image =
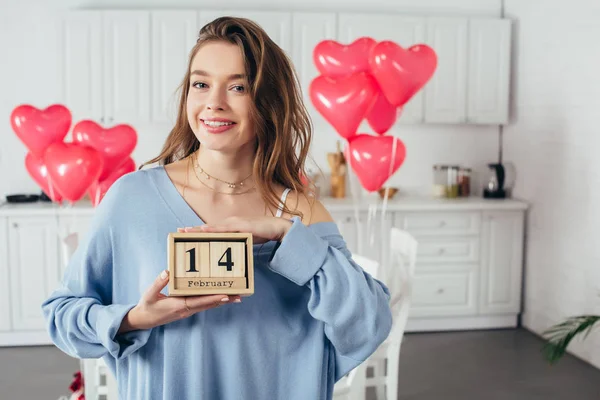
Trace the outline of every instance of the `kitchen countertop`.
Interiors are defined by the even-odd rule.
[[[528,208],[528,203],[515,199],[486,199],[479,197],[448,199],[442,199],[424,196],[397,196],[387,202],[387,211],[464,211],[487,210],[524,210]],[[60,215],[71,215],[75,214],[88,215],[93,214],[94,208],[89,201],[81,201],[72,206],[65,205],[61,206],[57,204],[48,202],[41,202],[17,204],[0,203],[0,216],[11,215],[28,216],[53,214]],[[346,211],[354,211],[355,207],[353,199],[349,197],[341,199],[326,197],[319,198],[329,211],[333,212]],[[375,206],[380,210],[384,203],[376,194],[366,196],[358,202],[359,210],[366,210]]]

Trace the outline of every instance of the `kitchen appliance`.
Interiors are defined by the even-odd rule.
[[[505,181],[505,169],[503,163],[489,163],[488,166],[488,177],[485,183],[483,194],[484,198],[506,198]]]

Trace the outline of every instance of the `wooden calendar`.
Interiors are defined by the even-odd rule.
[[[249,296],[254,293],[253,245],[251,233],[209,233],[187,232],[185,233],[170,233],[168,237],[168,266],[170,274],[169,289],[169,296],[182,296],[220,294]]]

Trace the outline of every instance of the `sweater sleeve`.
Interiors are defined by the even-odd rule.
[[[108,353],[116,359],[124,358],[148,342],[151,330],[133,331],[118,335],[117,332],[124,317],[135,304],[112,304],[113,270],[113,256],[112,223],[119,206],[124,200],[120,194],[122,181],[117,181],[109,190],[95,211],[90,228],[71,258],[61,284],[42,304],[42,309],[46,322],[48,332],[55,345],[70,356],[81,358],[100,358]]]
[[[269,264],[270,269],[301,286],[307,285],[311,292],[307,307],[311,315],[324,323],[325,334],[335,349],[335,381],[339,380],[351,370],[367,359],[389,335],[392,325],[392,316],[389,304],[390,295],[386,285],[372,277],[353,261],[344,241],[339,232],[321,238],[311,227],[305,226],[298,217],[294,217],[292,226],[280,244]]]

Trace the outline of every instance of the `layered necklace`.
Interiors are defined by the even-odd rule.
[[[204,176],[206,180],[212,180],[224,183],[231,189],[235,190],[239,187],[240,188],[244,188],[244,182],[252,176],[252,172],[245,178],[238,182],[230,182],[220,179],[209,174],[198,164],[197,155],[193,160],[192,168],[197,179],[201,184],[213,191],[221,194],[232,195],[239,195],[244,194],[256,189],[255,186],[240,192],[223,192],[216,189],[212,187],[202,180],[198,174],[197,169],[198,167],[200,174]]]

